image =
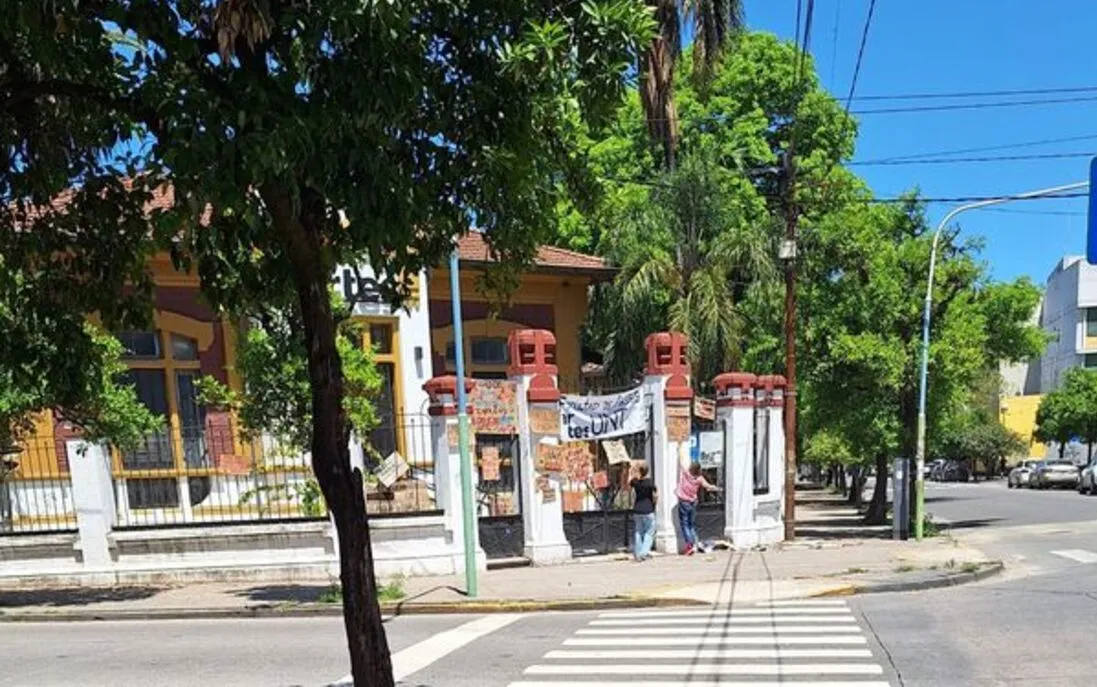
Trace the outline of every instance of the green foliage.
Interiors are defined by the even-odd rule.
[[[1078,367],[1069,370],[1064,374],[1060,387],[1044,396],[1037,411],[1034,437],[1040,441],[1057,443],[1061,447],[1076,438],[1088,444],[1097,443],[1097,370]]]
[[[322,517],[326,514],[327,510],[318,482],[313,478],[309,478],[302,483],[288,483],[258,486],[248,490],[241,494],[239,501],[240,505],[246,505],[254,502],[258,505],[261,512],[268,508],[271,502],[284,501],[297,501],[300,507],[301,514],[307,517]]]
[[[1001,458],[1024,454],[1028,447],[1022,438],[996,421],[979,418],[974,421],[946,432],[936,440],[937,455],[966,462],[973,468],[978,460],[988,466],[996,465]]]
[[[287,451],[296,452],[307,450],[312,442],[312,400],[307,357],[301,322],[292,310],[267,309],[251,319],[251,324],[238,339],[236,370],[243,382],[243,390],[234,390],[207,375],[199,380],[200,401],[208,405],[230,408],[237,413],[244,436],[254,439],[266,433]],[[333,295],[333,306],[341,318],[336,342],[344,376],[343,408],[351,428],[360,436],[367,436],[378,422],[373,401],[381,388],[383,381],[373,362],[373,352],[362,345],[361,327],[348,314],[340,298]]]
[[[161,427],[163,418],[152,414],[138,399],[133,388],[120,380],[128,368],[119,360],[123,349],[117,340],[84,322],[77,339],[62,345],[58,342],[47,343],[51,333],[43,329],[34,333],[44,346],[41,350],[26,350],[20,355],[8,350],[0,361],[0,447],[16,446],[33,432],[33,415],[43,411],[57,411],[62,419],[78,427],[88,442],[106,441],[122,449],[137,447],[145,436]],[[31,333],[28,327],[22,326],[24,335]],[[73,370],[73,364],[81,364],[81,368]]]

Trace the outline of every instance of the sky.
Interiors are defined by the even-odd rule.
[[[926,0],[877,0],[856,89],[856,96],[869,96],[1030,89],[1095,87],[1091,92],[1019,96],[1011,99],[1094,98],[1090,101],[992,109],[861,115],[855,161],[1091,135],[1092,139],[973,153],[962,156],[1081,153],[1097,155],[1097,59],[1092,51],[1097,41],[1097,2],[1090,0]],[[1063,255],[1085,253],[1086,198],[1011,203],[998,209],[974,210],[957,220],[964,234],[985,236],[984,256],[995,279],[1011,279],[1025,274],[1041,285]],[[926,197],[984,196],[1016,193],[1087,180],[1089,157],[941,165],[856,166],[878,197],[890,197],[917,186]],[[849,90],[870,0],[816,0],[811,49],[822,85],[844,101]],[[745,0],[748,27],[792,39],[795,32],[796,0]],[[960,100],[856,101],[851,110],[966,102],[987,102],[1004,98],[979,97]],[[929,218],[935,225],[957,202],[930,205]]]

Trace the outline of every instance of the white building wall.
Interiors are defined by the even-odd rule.
[[[391,316],[396,318],[400,364],[397,372],[400,376],[403,400],[398,412],[406,417],[425,414],[427,410],[428,398],[422,387],[431,375],[429,309],[426,271],[421,271],[418,276],[416,289],[402,308],[394,310],[374,293],[374,288],[378,277],[369,265],[361,265],[356,272],[348,266],[339,266],[332,282],[348,301],[354,302],[353,314],[359,316],[382,317]]]
[[[1084,360],[1082,355],[1085,329],[1084,312],[1081,308],[1097,305],[1097,269],[1087,264],[1081,256],[1066,256],[1056,267],[1047,280],[1041,325],[1052,337],[1040,362],[1040,393],[1046,393],[1057,388],[1066,370],[1082,364]]]

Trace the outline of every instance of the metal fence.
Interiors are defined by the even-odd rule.
[[[230,426],[213,430],[208,427],[180,431],[177,436],[152,435],[138,451],[116,452],[114,473],[118,527],[152,527],[197,524],[217,524],[320,519],[328,517],[328,509],[312,471],[310,454],[281,444],[269,437],[247,439]],[[364,441],[352,446],[352,462],[363,468],[367,512],[374,516],[438,513],[435,494],[434,465],[429,417],[416,415],[376,427]]]
[[[0,456],[0,534],[72,532],[77,528],[65,444],[54,440],[52,436],[33,437],[21,443],[16,451]]]

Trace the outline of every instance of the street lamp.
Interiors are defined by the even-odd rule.
[[[937,250],[940,236],[947,223],[956,216],[966,211],[1015,201],[1052,195],[1089,186],[1088,180],[1065,185],[971,203],[954,208],[941,221],[935,230],[932,246],[923,317],[922,340],[917,428],[915,482],[916,486],[914,531],[916,540],[923,539],[925,486],[924,473],[928,361],[932,295]]]

